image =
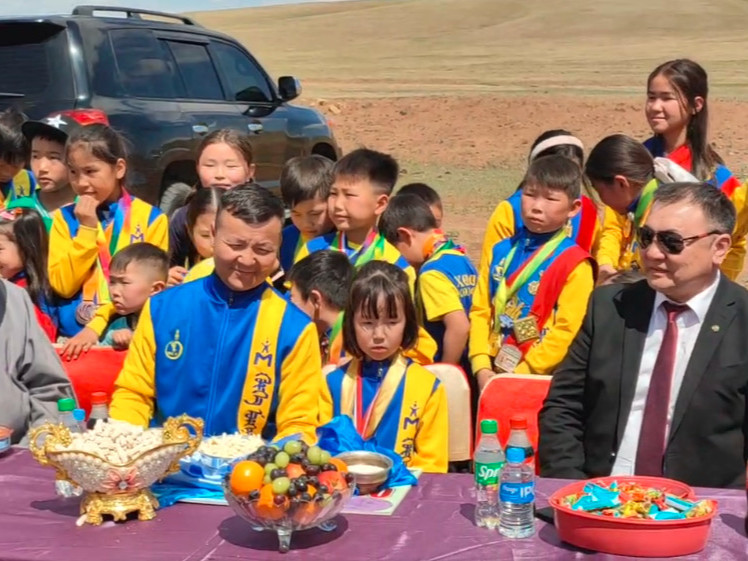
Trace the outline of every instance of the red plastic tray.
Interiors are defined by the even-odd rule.
[[[607,486],[614,481],[621,483],[634,483],[642,486],[660,489],[683,498],[696,499],[693,488],[674,480],[652,477],[618,477],[613,476],[575,482],[555,492],[550,499],[550,504],[554,509],[555,525],[561,540],[577,547],[610,554],[643,557],[672,557],[692,554],[701,551],[706,546],[713,517],[716,513],[716,509],[708,516],[683,520],[658,521],[604,517],[599,515],[573,510],[561,504],[564,497],[581,491],[585,485],[592,482]]]

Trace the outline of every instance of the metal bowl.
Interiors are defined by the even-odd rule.
[[[11,437],[14,430],[8,427],[0,426],[0,453],[2,453],[9,449],[11,445]]]
[[[360,494],[370,494],[376,492],[382,484],[386,481],[393,466],[392,460],[388,457],[379,453],[368,451],[353,451],[342,453],[335,456],[347,464],[349,472],[353,474]],[[372,469],[368,469],[363,473],[356,469],[356,466],[372,466],[378,468],[377,470]]]

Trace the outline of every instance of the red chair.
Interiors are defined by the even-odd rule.
[[[63,365],[70,379],[80,407],[84,409],[88,415],[91,406],[90,397],[93,392],[104,392],[111,398],[114,388],[114,384],[121,370],[127,351],[116,351],[110,347],[94,347],[86,353],[81,355],[77,360],[70,361],[62,360]]]
[[[550,386],[551,376],[515,374],[500,374],[491,379],[484,388],[479,399],[476,433],[476,443],[480,436],[480,422],[484,419],[494,419],[498,421],[499,431],[499,440],[505,448],[510,434],[509,422],[510,418],[515,415],[524,415],[527,419],[527,428],[528,436],[537,455],[538,431],[538,415]]]

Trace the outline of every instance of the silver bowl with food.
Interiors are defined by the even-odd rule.
[[[232,434],[223,434],[204,438],[195,453],[190,456],[182,458],[180,466],[182,472],[192,477],[207,479],[220,485],[222,479],[230,472],[233,465],[239,461],[244,459],[264,445],[263,439],[256,435]]]
[[[393,466],[393,461],[385,455],[376,452],[366,451],[351,451],[342,453],[335,456],[347,464],[349,473],[355,476],[356,485],[361,495],[375,493],[387,479]]]

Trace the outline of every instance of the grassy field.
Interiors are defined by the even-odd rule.
[[[195,14],[199,22],[237,37],[254,52],[273,75],[295,74],[304,80],[310,95],[332,97],[450,94],[465,93],[575,93],[589,95],[640,93],[644,77],[659,61],[680,56],[694,57],[710,69],[712,87],[724,96],[748,97],[748,78],[743,57],[745,24],[748,19],[748,1],[739,0],[630,0],[624,2],[609,0],[383,0],[259,8]]]

